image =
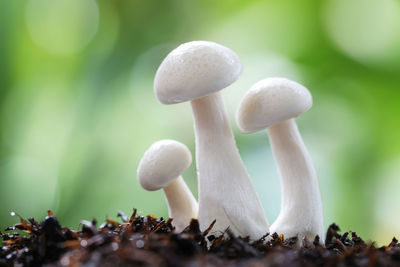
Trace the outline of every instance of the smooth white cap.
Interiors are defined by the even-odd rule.
[[[183,144],[174,140],[161,140],[156,142],[146,151],[139,164],[137,175],[138,180],[142,187],[147,190],[150,191],[158,190],[165,187],[181,175],[192,163],[192,157],[188,148]]]
[[[233,51],[228,48],[213,42],[203,41],[192,41],[181,45],[169,53],[160,66],[157,71],[154,82],[154,91],[159,101],[164,104],[171,104],[183,102],[203,97],[216,92],[228,86],[237,80],[242,72],[242,66],[239,58]]]
[[[308,89],[300,84],[285,78],[268,78],[258,82],[252,86],[242,99],[236,114],[236,120],[240,130],[247,133],[261,130],[284,121],[298,116],[310,109],[312,105],[312,97]]]

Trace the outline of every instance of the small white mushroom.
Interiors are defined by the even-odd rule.
[[[305,236],[312,241],[317,234],[323,241],[324,235],[322,205],[317,175],[310,156],[306,148],[293,118],[307,111],[312,105],[312,97],[310,93],[304,86],[284,78],[269,78],[261,81],[252,86],[242,99],[236,114],[237,124],[242,131],[248,133],[268,128],[270,141],[280,175],[281,187],[281,211],[276,221],[272,224],[270,229],[272,233],[284,234],[286,238],[297,236],[300,243]]]
[[[137,175],[138,180],[142,187],[149,191],[154,191],[163,188],[168,204],[169,212],[169,216],[173,218],[172,224],[178,232],[182,231],[190,222],[191,218],[197,218],[198,212],[198,205],[193,195],[181,176],[186,169],[191,165],[192,157],[188,148],[182,143],[172,140],[161,140],[156,142],[146,151],[139,164]]]
[[[160,102],[164,104],[172,104],[187,101],[191,101],[195,127],[196,147],[196,160],[198,173],[199,193],[199,221],[201,230],[205,230],[216,218],[216,223],[212,230],[219,233],[229,227],[232,232],[239,235],[257,239],[267,233],[269,229],[262,206],[246,171],[238,151],[226,113],[224,104],[219,91],[236,81],[243,70],[238,56],[231,50],[221,45],[212,42],[200,41],[195,41],[180,45],[169,54],[164,60],[157,71],[154,83],[155,94]]]

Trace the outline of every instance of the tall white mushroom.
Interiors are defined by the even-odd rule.
[[[324,233],[322,205],[319,188],[318,179],[310,156],[301,137],[296,124],[294,118],[311,108],[312,104],[312,97],[310,93],[304,86],[284,78],[267,78],[252,86],[242,99],[236,114],[237,124],[242,131],[248,133],[268,128],[270,141],[280,175],[281,187],[281,210],[277,219],[271,226],[271,231],[289,237],[297,236],[300,243],[304,237],[313,240],[316,235],[323,239]]]
[[[196,144],[196,160],[198,173],[199,193],[199,221],[201,229],[205,230],[216,218],[216,223],[213,228],[213,232],[223,232],[228,226],[236,235],[247,236],[256,240],[269,231],[269,226],[266,220],[262,206],[241,160],[226,113],[224,104],[219,91],[236,81],[243,70],[238,56],[231,50],[223,46],[212,42],[202,41],[195,41],[180,45],[169,54],[160,65],[155,76],[154,87],[155,93],[159,101],[164,104],[174,104],[190,100],[194,117]]]
[[[191,218],[197,218],[198,212],[198,205],[193,195],[181,176],[186,169],[191,165],[192,157],[188,148],[182,143],[172,140],[161,140],[156,142],[146,151],[139,164],[137,175],[138,180],[142,187],[149,191],[154,191],[163,188],[168,204],[169,212],[169,216],[173,218],[172,224],[179,232],[189,225]]]

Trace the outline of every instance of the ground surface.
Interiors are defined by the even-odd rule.
[[[158,219],[150,215],[143,217],[137,215],[135,210],[129,218],[122,213],[118,213],[121,222],[109,219],[98,227],[96,221],[82,223],[79,230],[75,231],[62,226],[50,210],[49,215],[40,223],[31,218],[26,220],[20,217],[20,223],[8,228],[4,232],[0,232],[3,242],[0,252],[0,266],[139,266],[293,266],[400,266],[400,245],[395,238],[389,245],[377,248],[373,244],[366,244],[355,232],[339,234],[339,227],[333,223],[328,229],[326,236],[325,244],[321,245],[318,239],[312,241],[302,240],[302,248],[295,248],[296,238],[285,239],[275,234],[264,237],[255,242],[250,242],[245,238],[237,238],[228,231],[219,237],[211,236],[206,237],[211,226],[208,230],[201,232],[197,221],[193,220],[189,226],[181,234],[174,233],[170,220]],[[207,238],[211,246],[207,248]]]

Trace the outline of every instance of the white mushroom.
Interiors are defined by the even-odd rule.
[[[267,233],[269,229],[262,206],[246,171],[238,151],[226,113],[224,104],[219,91],[236,81],[242,71],[240,60],[234,52],[223,46],[212,42],[200,41],[195,41],[180,45],[169,54],[164,60],[157,71],[154,83],[155,94],[161,103],[170,104],[191,101],[194,118],[196,143],[196,160],[198,173],[199,193],[199,221],[201,229],[205,230],[216,218],[216,223],[213,228],[213,232],[223,232],[228,226],[234,234],[257,239]]]
[[[277,219],[271,226],[271,233],[284,234],[286,238],[297,236],[300,243],[305,236],[312,241],[317,234],[323,240],[324,234],[322,206],[317,175],[310,156],[303,142],[294,119],[312,106],[312,97],[310,93],[304,86],[284,78],[269,78],[261,81],[252,86],[242,99],[236,114],[237,124],[242,131],[248,133],[268,128],[269,137],[273,152],[279,169],[281,185],[281,210]]]
[[[149,191],[154,191],[163,188],[168,204],[169,212],[169,216],[173,218],[172,224],[179,232],[189,225],[191,218],[197,218],[198,209],[198,205],[193,195],[181,176],[186,169],[191,165],[192,157],[188,148],[182,143],[172,140],[161,140],[156,142],[146,151],[139,164],[137,176],[139,182],[143,188]]]

